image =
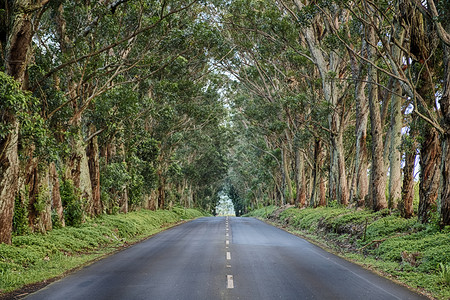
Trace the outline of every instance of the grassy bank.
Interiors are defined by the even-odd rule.
[[[87,263],[123,247],[143,239],[183,220],[196,218],[202,216],[201,212],[191,209],[174,208],[170,211],[166,210],[153,211],[143,210],[126,214],[112,215],[104,215],[86,222],[79,227],[67,227],[53,230],[45,234],[33,234],[13,237],[12,245],[0,244],[0,296],[6,297],[6,293],[22,288],[27,285],[63,275],[67,271]]]
[[[433,224],[425,225],[418,223],[416,219],[404,219],[396,214],[392,214],[387,210],[376,213],[364,210],[358,211],[342,208],[295,209],[297,208],[280,209],[275,207],[268,207],[254,211],[247,215],[272,220],[292,232],[303,236],[329,250],[371,269],[375,270],[392,279],[396,280],[437,299],[450,299],[450,227],[440,231],[438,227]]]

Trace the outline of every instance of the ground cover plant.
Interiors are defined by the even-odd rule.
[[[202,212],[194,209],[174,208],[170,210],[159,210],[155,211],[143,210],[126,214],[104,215],[91,219],[77,227],[66,227],[52,230],[44,234],[32,234],[13,237],[11,245],[0,244],[0,296],[17,289],[29,284],[46,280],[59,276],[70,270],[135,242],[143,239],[181,221],[203,216]]]
[[[450,299],[450,228],[441,229],[434,223],[425,224],[419,223],[416,218],[404,219],[397,214],[386,210],[375,212],[367,210],[350,210],[346,208],[339,208],[327,207],[299,209],[295,208],[281,208],[271,207],[272,214],[266,214],[265,208],[253,211],[247,215],[264,218],[277,223],[294,233],[299,234],[337,254],[378,272],[390,278],[403,283],[416,290],[438,299]]]

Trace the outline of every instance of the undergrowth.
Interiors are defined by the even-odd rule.
[[[0,244],[0,293],[6,293],[20,288],[25,285],[49,279],[60,275],[67,271],[115,250],[119,247],[142,239],[163,229],[164,227],[184,219],[192,219],[204,215],[197,210],[174,207],[171,211],[163,210],[153,211],[143,210],[126,214],[110,215],[104,215],[88,221],[76,227],[66,227],[53,230],[45,234],[32,234],[13,237],[12,245]]]
[[[450,299],[450,227],[441,231],[435,224],[420,224],[416,218],[410,219],[401,218],[397,213],[392,213],[388,210],[374,212],[367,210],[355,210],[344,208],[337,208],[323,207],[312,209],[304,209],[288,208],[280,212],[280,208],[270,207],[270,211],[277,213],[267,215],[264,208],[252,212],[250,216],[255,216],[268,219],[280,223],[291,231],[301,234],[323,245],[343,256],[368,267],[389,274],[398,280],[418,290],[432,294],[436,299]]]

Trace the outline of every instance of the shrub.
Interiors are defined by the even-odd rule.
[[[441,279],[441,282],[446,285],[450,285],[450,265],[448,264],[440,263],[439,266],[439,272],[438,272]]]
[[[14,205],[13,226],[13,233],[16,235],[21,235],[25,234],[29,232],[28,219],[28,199],[23,199],[23,197],[19,195],[20,196],[16,196]]]
[[[61,199],[64,210],[64,214],[65,222],[67,226],[78,226],[82,223],[83,219],[83,213],[81,199],[73,184],[71,180],[64,180],[62,184],[60,189]]]

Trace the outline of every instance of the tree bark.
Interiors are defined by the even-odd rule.
[[[159,179],[158,196],[158,209],[164,209],[165,205],[165,180],[160,171],[159,174]]]
[[[314,207],[320,204],[321,200],[320,195],[323,182],[321,176],[321,171],[323,160],[322,155],[323,157],[322,148],[322,141],[316,137],[314,148],[314,167],[312,171],[312,179],[313,183],[312,188],[310,200],[310,207]]]
[[[390,133],[391,135],[390,142],[389,161],[390,165],[389,190],[388,207],[391,209],[395,209],[401,197],[401,154],[400,150],[401,142],[401,130],[403,123],[402,121],[403,117],[401,109],[402,99],[398,94],[401,94],[402,89],[401,88],[400,83],[395,83],[395,92],[392,97],[391,102],[391,124]]]
[[[318,206],[326,206],[327,204],[326,198],[326,194],[325,179],[320,174],[319,192],[319,201]]]
[[[294,199],[293,195],[292,182],[290,177],[289,166],[290,165],[288,151],[288,145],[285,144],[287,143],[282,143],[282,164],[285,184],[284,186],[287,193],[286,197],[287,199],[286,203],[288,203],[292,205],[294,204]]]
[[[402,195],[402,199],[399,205],[400,210],[402,217],[407,218],[411,218],[414,213],[413,205],[414,195],[414,174],[416,155],[417,155],[416,150],[417,144],[414,140],[415,137],[413,133],[411,137],[412,142],[410,146],[406,151],[405,156],[405,164],[403,170],[403,178]]]
[[[11,131],[7,136],[0,140],[0,243],[11,243],[12,222],[14,207],[14,202],[17,192],[19,171],[18,148],[19,122],[13,112],[9,111],[3,111],[1,122],[11,126]],[[7,42],[5,50],[5,60],[3,64],[7,75],[12,76],[20,85],[23,90],[25,88],[25,84],[26,69],[28,65],[28,59],[31,48],[31,40],[33,36],[31,18],[33,14],[24,9],[33,4],[31,0],[15,0],[6,4],[12,4],[9,11],[9,15],[4,17],[10,21],[10,30],[7,34],[6,38]]]
[[[80,190],[81,196],[84,200],[85,205],[83,208],[87,213],[90,209],[86,209],[92,206],[92,186],[90,178],[88,160],[86,153],[86,147],[80,133],[79,135],[74,137],[71,142],[72,146],[72,153],[66,164],[66,168],[65,179],[70,179],[74,184],[74,186]]]
[[[393,84],[393,90],[391,98],[391,117],[390,132],[389,167],[390,171],[389,184],[389,190],[388,207],[391,209],[396,208],[401,198],[402,189],[401,182],[401,153],[400,149],[401,143],[401,131],[403,124],[403,117],[401,109],[402,105],[402,91],[401,82],[395,81]],[[395,17],[395,23],[396,29],[394,35],[395,39],[401,44],[403,44],[405,30],[403,29],[398,17]],[[392,59],[399,65],[401,65],[402,55],[402,51],[395,43],[392,47]]]
[[[420,155],[420,162],[421,170],[420,175],[419,194],[420,198],[419,205],[418,218],[420,222],[425,223],[429,222],[431,217],[431,213],[437,211],[436,202],[438,195],[440,176],[441,152],[439,137],[437,130],[426,124],[426,130],[423,135],[424,140],[421,144]]]
[[[435,71],[435,62],[433,55],[436,45],[433,40],[432,30],[433,24],[427,22],[430,21],[418,12],[411,17],[411,53],[415,56],[416,62],[422,70],[416,71],[418,79],[416,91],[424,101],[417,105],[416,110],[422,114],[432,118],[436,107],[435,103],[436,99],[434,88],[436,84],[433,79]],[[436,204],[439,191],[441,158],[441,148],[439,134],[435,127],[426,122],[422,121],[420,129],[421,144],[420,145],[420,164],[421,170],[420,174],[419,197],[420,195],[418,217],[420,222],[425,223],[429,222],[431,217],[431,213],[437,209]]]
[[[95,216],[100,215],[103,211],[101,200],[100,179],[100,168],[99,157],[98,136],[94,136],[88,143],[87,150],[88,163],[90,178],[92,189],[92,201],[88,211],[89,215]],[[95,132],[95,128],[91,126],[91,132],[93,133]]]
[[[449,146],[450,148],[450,46],[445,46],[445,61],[444,84],[444,91],[440,101],[443,116],[442,125],[445,131],[442,138],[443,150],[442,181],[443,187],[441,193],[441,225],[446,226],[450,225],[450,151]]]
[[[355,171],[356,189],[352,201],[355,201],[358,207],[363,207],[365,198],[368,193],[368,163],[367,134],[367,128],[369,111],[367,98],[364,91],[366,85],[365,80],[368,78],[361,78],[361,81],[357,83],[355,92],[356,104],[356,146]]]
[[[300,208],[301,208],[305,207],[306,203],[306,193],[305,174],[304,163],[303,154],[297,149],[296,148],[295,154],[296,176],[297,177],[296,184],[297,193],[296,198],[296,206]]]
[[[58,216],[58,220],[61,226],[64,227],[65,225],[62,202],[60,192],[60,188],[59,177],[56,168],[55,163],[50,163],[49,173],[51,184],[51,189],[52,208]]]
[[[2,155],[0,157],[0,243],[11,244],[12,225],[14,206],[14,202],[16,195],[18,183],[17,179],[19,172],[18,151],[17,147],[18,143],[18,138],[19,124],[14,117],[12,121],[13,126],[13,130],[7,137],[6,141],[2,141],[2,145],[0,147]]]
[[[378,81],[377,71],[375,67],[371,66],[369,68],[369,101],[371,126],[372,144],[372,173],[371,177],[372,193],[372,206],[375,211],[383,209],[387,207],[385,192],[386,182],[386,176],[384,171],[383,146],[383,132],[381,122],[381,118],[377,83]],[[370,27],[368,30],[369,43],[368,52],[369,59],[375,63],[376,59],[376,53],[372,46],[377,44],[374,27]]]

